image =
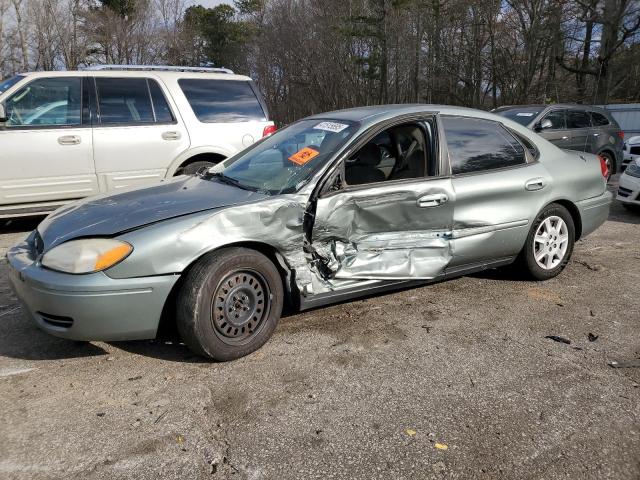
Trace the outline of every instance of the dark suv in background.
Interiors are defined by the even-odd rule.
[[[559,147],[565,149],[584,151],[602,156],[606,161],[610,175],[618,172],[622,166],[624,134],[618,124],[606,110],[592,106],[569,104],[549,105],[505,106],[494,110],[496,114],[509,118],[533,130]]]

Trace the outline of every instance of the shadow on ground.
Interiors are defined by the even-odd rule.
[[[57,360],[106,355],[106,351],[98,346],[87,342],[78,342],[57,338],[40,331],[26,319],[20,318],[18,322],[0,322],[0,356],[23,360]]]
[[[163,339],[140,341],[116,342],[109,342],[110,345],[130,353],[160,360],[181,363],[210,363],[211,361],[203,358],[193,353],[181,342],[179,338],[174,338],[170,340]]]

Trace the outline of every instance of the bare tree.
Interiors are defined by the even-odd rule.
[[[29,67],[29,60],[27,40],[27,26],[23,20],[23,0],[11,0],[14,10],[17,34],[19,39],[19,44],[22,57],[22,68],[26,71]]]

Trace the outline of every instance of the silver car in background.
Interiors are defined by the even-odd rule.
[[[87,199],[62,208],[44,220],[28,238],[8,252],[13,287],[38,326],[53,335],[80,340],[118,340],[154,338],[162,315],[175,322],[184,341],[194,352],[215,360],[229,360],[248,354],[263,345],[275,329],[283,309],[301,310],[373,293],[441,280],[517,262],[522,272],[541,281],[559,274],[569,261],[576,240],[589,234],[606,221],[612,196],[606,189],[604,162],[593,154],[561,150],[520,124],[494,114],[469,109],[429,105],[398,105],[360,108],[322,114],[300,120],[200,175],[178,177],[158,185]]]
[[[496,109],[494,113],[506,117],[531,129],[560,148],[588,152],[601,156],[607,165],[609,176],[621,171],[623,163],[624,132],[609,112],[604,109],[593,106],[570,104],[507,106]]]

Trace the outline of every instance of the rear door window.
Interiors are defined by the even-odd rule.
[[[572,129],[587,128],[591,126],[590,117],[586,111],[574,110],[567,110],[567,128]]]
[[[233,80],[182,79],[178,82],[199,122],[208,123],[240,122],[247,121],[266,121],[266,116],[249,82]]]
[[[594,126],[606,126],[610,124],[608,118],[604,115],[600,113],[596,112],[590,112],[591,116],[592,124]]]
[[[96,77],[96,83],[98,94],[98,103],[101,125],[117,125],[130,124],[153,123],[154,118],[149,89],[145,78],[112,78]]]
[[[499,123],[488,120],[457,117],[443,116],[442,120],[447,142],[452,173],[455,175],[486,171],[526,164],[526,157],[524,147]]]
[[[172,123],[175,119],[159,84],[155,80],[147,79],[154,110],[155,119],[157,123]]]

